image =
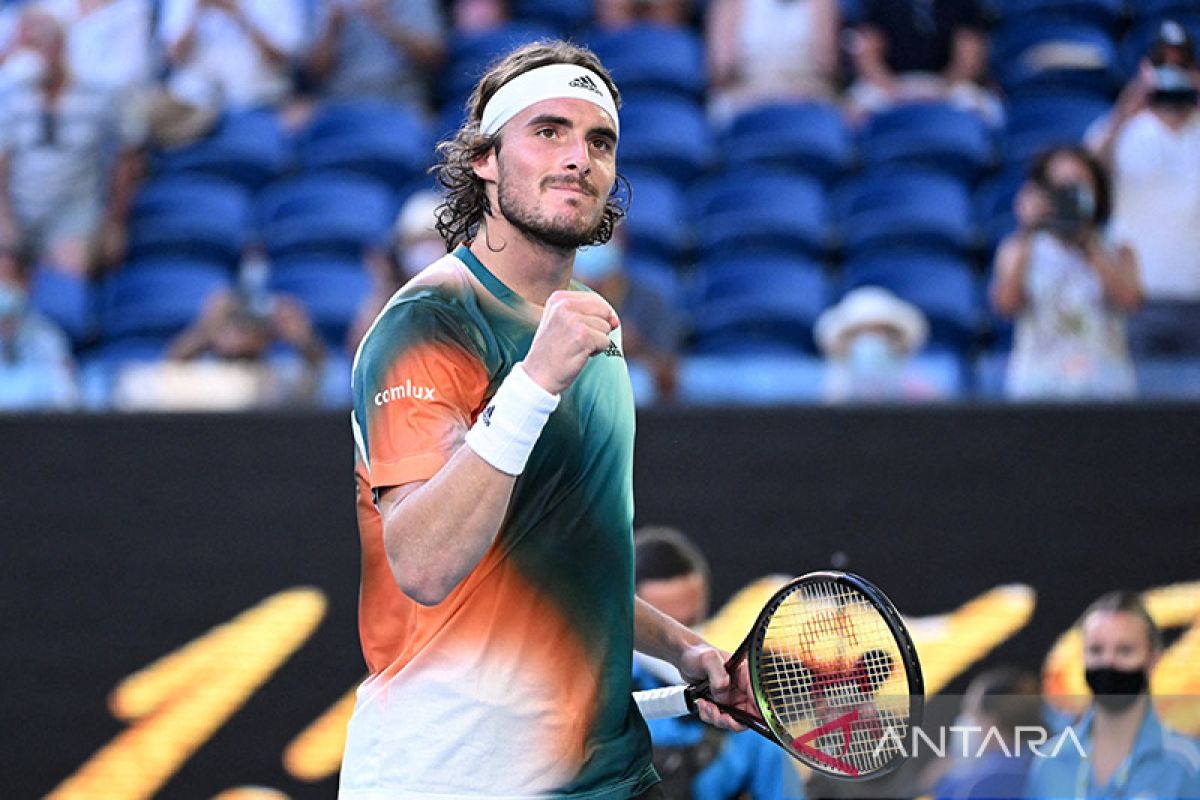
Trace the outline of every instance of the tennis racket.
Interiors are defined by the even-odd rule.
[[[768,600],[747,636],[725,666],[732,675],[745,661],[757,715],[715,702],[706,682],[634,693],[635,700],[647,720],[692,714],[697,698],[710,700],[745,726],[773,742],[815,771],[838,778],[861,780],[877,777],[900,766],[911,729],[920,724],[923,707],[923,681],[917,654],[904,624],[889,599],[869,581],[850,573],[827,571],[806,574],[787,583]]]

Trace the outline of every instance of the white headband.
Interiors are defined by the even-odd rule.
[[[536,103],[549,99],[566,98],[578,99],[593,103],[607,113],[619,134],[619,122],[615,102],[605,82],[590,69],[570,64],[551,64],[528,71],[514,78],[497,90],[485,105],[480,122],[480,132],[486,136],[493,135],[506,123],[525,109]]]

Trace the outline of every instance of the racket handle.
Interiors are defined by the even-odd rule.
[[[688,695],[689,686],[679,685],[650,690],[634,692],[633,696],[641,714],[648,721],[666,718],[684,716],[692,713],[694,706]]]

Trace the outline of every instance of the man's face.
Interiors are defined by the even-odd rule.
[[[694,627],[704,619],[707,612],[708,598],[708,589],[704,576],[695,573],[673,578],[641,581],[637,587],[637,595],[648,603],[687,627]]]
[[[1152,670],[1155,655],[1145,621],[1135,614],[1122,611],[1098,611],[1089,615],[1083,624],[1085,669],[1112,668],[1125,671],[1141,669]]]
[[[501,215],[531,239],[561,250],[573,249],[592,241],[603,219],[606,201],[615,179],[616,134],[611,118],[595,104],[578,99],[555,99],[538,102],[509,121],[501,131],[499,148],[476,164],[477,175],[496,184],[496,194],[493,199]]]

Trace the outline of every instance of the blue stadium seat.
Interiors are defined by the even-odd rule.
[[[491,63],[517,46],[538,40],[555,38],[557,34],[553,26],[539,22],[525,21],[513,21],[498,29],[477,34],[467,35],[459,33],[452,34],[446,63],[441,71],[441,81],[438,93],[441,103],[450,100],[460,101],[470,94],[475,85]]]
[[[105,280],[100,287],[100,329],[106,339],[167,337],[179,332],[197,318],[210,295],[231,285],[229,272],[223,265],[193,260],[171,259],[128,263]]]
[[[95,333],[95,295],[89,282],[85,279],[42,264],[33,273],[29,289],[30,305],[60,326],[76,346],[85,342]]]
[[[855,158],[854,144],[841,112],[833,103],[807,102],[803,103],[763,105],[746,111],[735,117],[728,132],[722,139],[721,155],[727,166],[733,168],[759,164],[789,168],[811,175],[828,184],[852,166]]]
[[[712,136],[701,105],[665,96],[643,96],[629,97],[621,112],[621,134],[617,160],[622,168],[640,169],[657,172],[683,185],[689,183],[705,171],[713,158]]]
[[[963,254],[975,245],[975,233],[968,190],[958,181],[945,175],[915,171],[868,172],[838,191],[835,200],[842,245],[847,255],[858,256],[876,252],[890,253],[897,248],[929,249],[950,254]]]
[[[1018,227],[1014,207],[1014,200],[1018,191],[1027,178],[1028,170],[1025,164],[1014,163],[985,183],[975,192],[974,203],[977,226],[987,251],[994,251],[1003,237],[1014,231]]]
[[[252,219],[250,196],[244,187],[227,179],[196,174],[170,175],[147,184],[139,191],[132,208],[129,230],[129,257],[134,260],[170,256],[191,257],[223,263],[232,269],[239,261],[249,235]]]
[[[271,291],[294,298],[305,307],[315,327],[330,348],[340,351],[344,346],[348,328],[355,318],[371,289],[370,277],[360,261],[314,257],[295,257],[273,263],[267,286]]]
[[[698,250],[703,258],[719,258],[747,252],[789,254],[818,259],[826,257],[831,244],[831,220],[825,191],[820,183],[811,178],[761,170],[746,170],[721,173],[705,183],[696,193],[696,234]]]
[[[1144,399],[1167,400],[1184,400],[1195,401],[1200,395],[1200,357],[1157,357],[1138,359],[1135,364],[1139,396]]]
[[[626,261],[626,271],[629,277],[657,293],[668,305],[678,310],[683,310],[686,304],[686,295],[681,278],[672,263],[655,258],[632,255]]]
[[[561,35],[569,37],[581,32],[592,22],[594,9],[594,0],[514,0],[510,4],[512,17],[523,22],[535,22],[552,26]]]
[[[918,103],[902,105],[872,116],[863,129],[859,147],[867,168],[885,166],[915,166],[930,170],[944,172],[972,185],[995,161],[995,145],[991,133],[979,115],[947,104],[939,103]]]
[[[866,285],[881,286],[920,308],[928,318],[930,326],[930,348],[946,347],[960,354],[968,354],[975,344],[982,316],[982,292],[969,262],[939,253],[909,253],[881,254],[849,261],[843,267],[843,292]]]
[[[1117,32],[1126,20],[1126,0],[996,0],[993,4],[1002,23],[1018,22],[1025,25],[1035,25],[1054,20],[1071,20],[1096,25],[1112,33]]]
[[[677,397],[680,401],[689,405],[772,405],[820,402],[826,374],[825,360],[810,354],[780,353],[776,354],[707,356],[701,355],[684,357],[679,364]]]
[[[1168,17],[1172,18],[1191,15],[1200,15],[1200,0],[1131,0],[1130,9],[1136,19],[1161,18]]]
[[[696,267],[697,299],[692,309],[692,353],[711,355],[802,353],[813,352],[812,325],[827,303],[830,288],[820,265],[808,260],[791,258],[744,257],[704,261]]]
[[[341,169],[361,173],[385,182],[392,187],[398,187],[422,175],[431,163],[433,155],[433,137],[421,114],[407,105],[377,100],[331,103],[323,107],[300,138],[298,149],[300,163],[304,169],[313,170]]]
[[[605,66],[623,94],[646,91],[680,95],[684,99],[698,101],[703,98],[706,86],[706,73],[703,42],[696,34],[686,28],[653,24],[638,24],[616,30],[599,32],[589,38],[589,44]]]
[[[1019,19],[994,31],[992,39],[991,62],[993,74],[1009,96],[1038,92],[1078,91],[1113,96],[1120,88],[1124,79],[1114,41],[1106,31],[1098,26],[1082,23],[1057,21],[1035,25],[1026,25]]]
[[[1003,142],[1003,159],[1011,164],[1026,164],[1040,153],[1053,146],[1081,143],[1088,128],[1098,119],[1108,113],[1112,105],[1105,98],[1090,94],[1078,94],[1049,97],[1031,97],[1012,102],[1009,106]]]
[[[212,133],[200,141],[182,148],[162,153],[158,160],[157,169],[159,173],[201,172],[222,177],[241,184],[251,190],[256,190],[282,172],[288,165],[290,158],[289,142],[279,122],[277,112],[270,108],[228,114]]]
[[[392,193],[381,183],[359,175],[340,173],[315,173],[301,176],[267,187],[259,197],[258,208],[262,241],[272,260],[295,255],[322,255],[356,259],[361,257],[364,248],[383,241],[394,219],[396,204]]]
[[[673,181],[651,172],[621,169],[630,184],[631,198],[629,213],[622,224],[632,253],[672,261],[679,259],[687,248],[689,236],[686,207],[679,189]]]

